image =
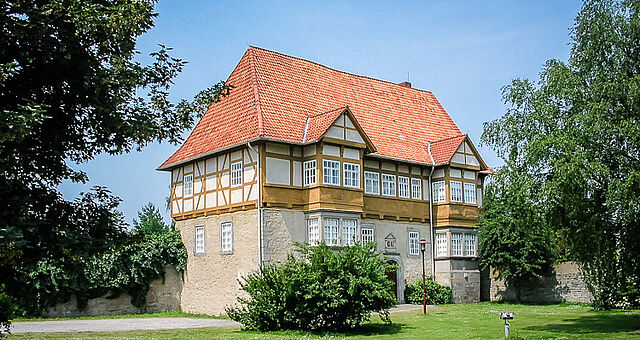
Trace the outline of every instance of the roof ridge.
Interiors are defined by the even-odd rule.
[[[253,71],[254,78],[252,84],[252,88],[254,93],[254,97],[256,102],[256,109],[258,128],[258,136],[264,136],[264,128],[263,115],[261,107],[261,104],[258,86],[258,71],[256,65],[255,55],[253,51],[249,47],[248,51],[251,55],[250,60]]]
[[[410,87],[406,87],[402,86],[397,83],[390,81],[374,78],[368,76],[351,73],[332,68],[314,61],[309,60],[294,56],[289,55],[279,52],[251,45],[250,44],[249,48],[257,49],[286,57],[295,59],[306,62],[311,63],[330,70],[344,74],[358,77],[389,84],[394,85],[406,90],[413,90],[433,94],[433,92],[429,90],[421,89]]]
[[[350,106],[346,105],[331,110],[319,113],[314,114],[310,114],[306,117],[309,118],[314,118],[319,116],[337,111],[342,109],[346,109]]]
[[[467,134],[461,134],[459,135],[451,136],[449,137],[434,141],[432,142],[434,143],[446,141],[452,139],[461,137],[465,136],[465,137],[469,135]]]

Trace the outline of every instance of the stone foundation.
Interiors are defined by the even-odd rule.
[[[176,270],[174,266],[166,266],[164,280],[160,279],[151,282],[149,291],[147,295],[146,305],[141,308],[136,307],[131,304],[131,298],[128,294],[124,293],[115,298],[109,298],[111,294],[107,294],[101,297],[89,300],[85,309],[82,310],[78,309],[76,296],[72,296],[70,300],[48,308],[47,317],[65,317],[109,315],[130,314],[149,313],[169,311],[180,311],[180,305],[182,285],[182,274]]]
[[[535,280],[522,285],[521,290],[521,302],[545,303],[550,302],[581,302],[588,303],[592,302],[593,298],[587,287],[582,274],[578,265],[572,262],[564,262],[554,266],[553,273],[544,277],[540,280]],[[515,300],[516,292],[515,287],[507,287],[504,281],[496,278],[496,272],[493,271],[488,279],[490,282],[490,298],[492,301],[503,300],[511,301]]]

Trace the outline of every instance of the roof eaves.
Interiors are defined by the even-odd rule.
[[[257,137],[252,139],[248,140],[225,147],[208,152],[203,154],[188,158],[180,161],[156,168],[157,171],[168,171],[176,167],[186,163],[191,162],[198,159],[204,158],[210,155],[227,150],[249,143],[261,140],[265,138]]]

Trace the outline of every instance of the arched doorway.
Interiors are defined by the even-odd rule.
[[[389,280],[393,283],[392,288],[392,293],[393,293],[397,300],[399,299],[398,292],[398,269],[399,267],[397,262],[393,260],[390,260],[386,263],[393,265],[394,269],[387,271],[387,276]]]

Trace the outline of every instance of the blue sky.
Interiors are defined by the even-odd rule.
[[[432,91],[463,132],[468,133],[478,147],[483,123],[498,118],[506,111],[501,99],[501,88],[515,78],[537,79],[542,66],[549,59],[567,60],[570,48],[569,30],[582,3],[578,1],[421,1],[410,2],[388,1],[309,1],[191,1],[161,0],[157,6],[156,27],[140,38],[138,48],[144,54],[151,52],[160,43],[174,48],[173,55],[189,62],[171,90],[172,99],[190,98],[200,90],[228,77],[248,46],[252,45],[311,60],[335,69],[394,82],[410,80],[413,87]],[[155,143],[138,152],[119,156],[100,155],[90,162],[71,166],[88,172],[91,181],[86,184],[64,182],[60,188],[66,199],[73,199],[78,193],[96,185],[105,185],[123,200],[120,208],[129,224],[144,204],[149,201],[159,206],[168,221],[168,213],[164,211],[165,199],[169,194],[169,174],[154,170],[179,147],[167,143]],[[488,164],[495,167],[502,163],[491,149],[480,146],[480,151]]]

